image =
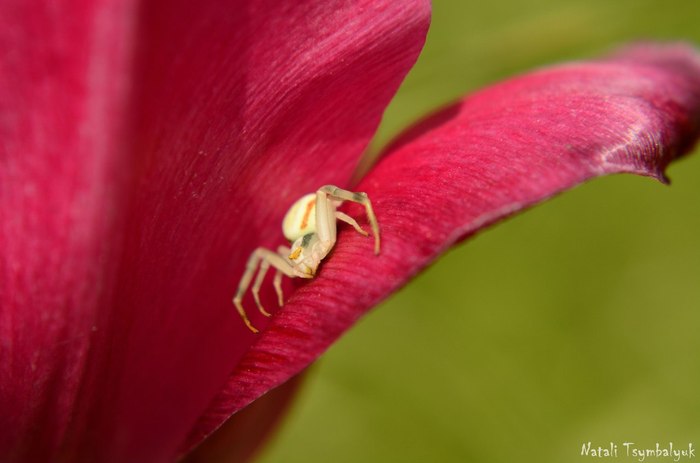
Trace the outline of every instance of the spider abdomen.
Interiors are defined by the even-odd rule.
[[[284,236],[292,243],[302,236],[316,232],[316,215],[315,211],[316,201],[316,194],[312,193],[304,196],[295,202],[284,217],[282,225]]]

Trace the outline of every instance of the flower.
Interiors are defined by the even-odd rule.
[[[247,255],[255,246],[275,247],[280,241],[279,220],[291,201],[327,182],[346,186],[358,158],[375,129],[383,109],[422,48],[430,14],[427,2],[283,2],[125,3],[105,1],[63,7],[59,22],[55,11],[12,4],[0,16],[23,27],[6,27],[2,79],[3,154],[0,247],[5,254],[0,291],[3,362],[0,377],[3,417],[0,451],[5,460],[124,461],[166,461],[200,441],[227,417],[303,369],[360,316],[453,243],[510,214],[595,175],[626,171],[662,178],[664,165],[691,146],[697,135],[700,106],[697,53],[685,46],[635,48],[609,60],[544,70],[490,88],[427,120],[389,147],[382,161],[356,186],[372,197],[384,236],[380,258],[367,251],[367,241],[344,231],[317,279],[299,288],[258,337],[246,331],[229,302]]]

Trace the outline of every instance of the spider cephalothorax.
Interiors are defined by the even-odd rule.
[[[276,270],[273,282],[278,298],[279,305],[283,306],[283,296],[281,286],[281,278],[283,274],[289,277],[313,278],[322,260],[328,255],[335,244],[337,235],[336,220],[340,220],[349,224],[359,233],[368,236],[367,232],[362,229],[353,218],[336,209],[344,201],[352,201],[365,206],[368,221],[375,239],[374,253],[379,254],[380,242],[378,225],[369,199],[365,193],[347,191],[331,185],[326,185],[314,193],[305,195],[293,204],[283,220],[283,231],[286,238],[292,243],[290,248],[282,245],[274,252],[265,248],[258,248],[251,254],[235,295],[233,302],[247,327],[254,332],[258,332],[248,318],[242,304],[242,300],[256,271],[259,272],[251,289],[258,308],[263,315],[270,316],[260,302],[259,291],[267,271],[271,264]]]

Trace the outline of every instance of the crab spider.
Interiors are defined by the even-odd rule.
[[[274,267],[276,271],[273,282],[280,306],[284,304],[281,282],[282,275],[309,279],[314,277],[320,263],[330,252],[335,244],[337,234],[336,219],[348,223],[360,234],[368,236],[367,232],[361,228],[353,218],[337,210],[338,206],[345,201],[355,202],[363,205],[375,240],[374,247],[375,254],[379,254],[380,240],[378,224],[369,199],[365,193],[344,190],[332,185],[325,185],[315,193],[307,194],[295,202],[284,217],[282,226],[285,237],[290,241],[292,247],[280,246],[276,252],[261,247],[254,250],[248,260],[247,265],[239,284],[233,303],[246,326],[254,333],[258,332],[248,318],[242,304],[243,298],[256,272],[257,276],[251,290],[258,308],[263,315],[270,316],[260,302],[259,291],[265,276],[270,266]]]

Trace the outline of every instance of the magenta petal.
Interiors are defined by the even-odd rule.
[[[131,23],[129,2],[94,1],[53,3],[2,1],[0,5],[0,461],[49,461],[61,445],[80,391],[87,351],[96,338],[104,334],[97,326],[98,312],[106,302],[109,285],[115,269],[103,263],[114,260],[118,246],[113,230],[119,225],[127,166],[124,114],[129,77]]]
[[[210,409],[205,428],[247,405],[269,389],[281,383],[314,360],[363,313],[397,289],[449,247],[486,226],[593,177],[610,173],[631,172],[663,179],[663,167],[690,148],[697,137],[700,123],[700,57],[696,51],[684,45],[650,46],[630,48],[611,60],[563,65],[516,78],[477,93],[416,127],[394,145],[357,188],[370,194],[382,232],[382,249],[380,257],[372,255],[372,242],[347,229],[341,232],[335,249],[317,278],[298,290],[235,369],[226,388]]]
[[[201,0],[87,1],[41,3],[10,0],[0,4],[0,136],[0,253],[4,256],[0,268],[0,364],[0,461],[166,461],[175,457],[196,422],[255,338],[240,322],[230,302],[251,247],[281,241],[279,217],[292,199],[326,181],[346,185],[384,110],[423,45],[430,15],[428,1]]]
[[[323,182],[346,183],[377,125],[385,107],[422,47],[430,13],[423,0],[409,2],[269,1],[242,2],[239,9],[218,1],[192,2],[152,2],[143,13],[142,33],[147,44],[139,62],[138,114],[135,150],[139,155],[137,186],[128,223],[113,312],[105,322],[114,334],[96,349],[88,375],[91,396],[82,402],[74,448],[87,449],[95,460],[158,462],[175,456],[196,422],[255,338],[241,323],[231,303],[237,280],[254,245],[272,245],[281,239],[279,216],[295,197]]]

